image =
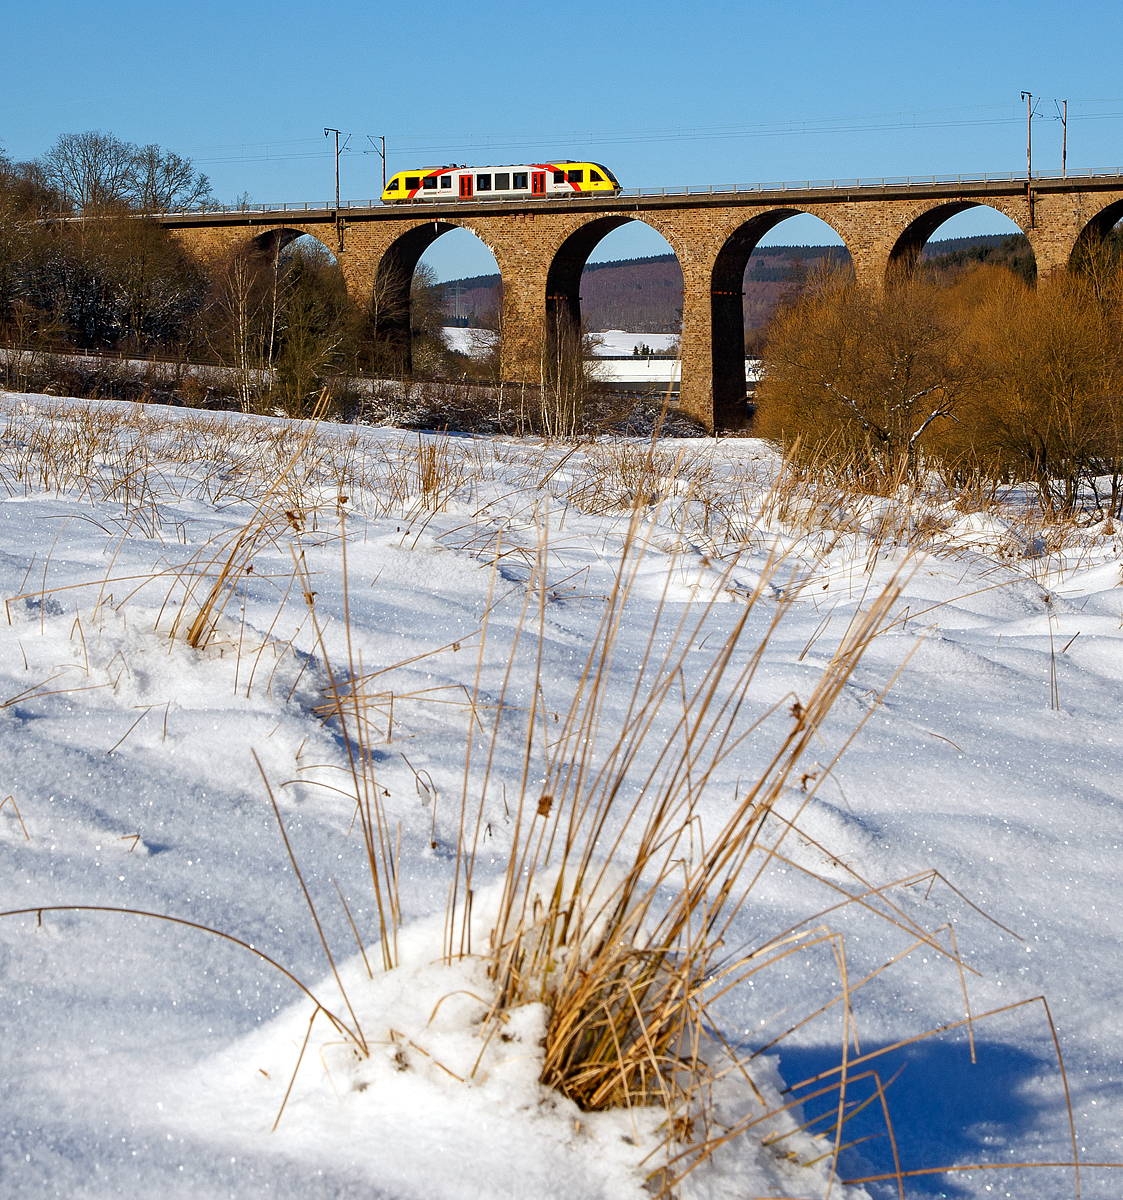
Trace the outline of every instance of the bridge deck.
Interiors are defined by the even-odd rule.
[[[299,215],[301,222],[333,222],[344,212],[348,220],[385,220],[431,213],[436,217],[531,210],[538,212],[649,210],[689,207],[799,203],[806,204],[898,198],[971,198],[1024,195],[1029,183],[1037,194],[1055,194],[1073,191],[1116,191],[1123,187],[1123,168],[1097,170],[1089,169],[1061,172],[1034,172],[1031,179],[1024,173],[869,178],[845,180],[816,180],[746,185],[698,185],[652,189],[625,189],[616,195],[507,198],[441,202],[422,200],[384,204],[379,201],[341,201],[338,210],[330,201],[230,206],[150,214],[166,225],[184,225],[252,222],[256,219]]]

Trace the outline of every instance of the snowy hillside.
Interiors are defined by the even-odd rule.
[[[1062,1054],[1079,1161],[1123,1161],[1123,1023],[1119,1015],[1123,874],[1123,535],[1104,523],[1047,528],[1017,499],[983,509],[941,494],[888,500],[836,493],[783,473],[775,451],[754,439],[570,445],[289,424],[278,420],[10,395],[0,397],[0,584],[6,604],[0,653],[0,887],[0,1114],[0,1194],[13,1197],[636,1198],[659,1194],[668,1170],[698,1163],[675,1190],[685,1197],[882,1197],[907,1196],[1071,1198],[1073,1167],[1073,1150]],[[705,770],[679,781],[693,814],[674,869],[687,873],[796,728],[808,739],[759,828],[767,848],[740,867],[722,952],[741,963],[739,983],[707,1009],[708,1105],[681,1121],[650,1101],[590,1113],[543,1083],[547,1007],[526,1001],[500,1014],[490,945],[524,800],[538,837],[561,837],[550,765],[591,675],[613,680],[579,716],[592,777],[622,745],[638,711],[648,724],[621,787],[640,810],[650,781],[691,762],[683,720],[707,688],[730,733],[706,733]],[[593,857],[632,852],[636,830],[607,808]],[[804,718],[863,621],[869,635],[812,725]],[[1123,1170],[1083,1165],[1082,1196],[1118,1196]],[[671,873],[652,884],[656,905],[674,902]]]

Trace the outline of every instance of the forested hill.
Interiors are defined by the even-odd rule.
[[[683,289],[681,269],[673,254],[591,264],[585,267],[581,285],[581,312],[591,330],[623,329],[638,333],[673,332],[679,330]],[[745,329],[756,329],[766,324],[783,292],[824,260],[841,265],[849,262],[849,253],[841,246],[779,245],[758,247],[749,261],[744,280]],[[935,268],[961,268],[973,262],[1000,262],[1024,275],[1034,267],[1025,237],[1001,235],[987,235],[929,242],[921,257]],[[499,305],[500,277],[494,274],[457,279],[441,284],[447,313],[454,324],[493,325]]]

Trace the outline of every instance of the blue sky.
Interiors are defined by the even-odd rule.
[[[0,110],[0,145],[13,159],[35,157],[64,132],[98,128],[141,143],[156,142],[194,158],[224,200],[248,193],[254,201],[325,199],[333,190],[333,162],[323,126],[337,126],[352,136],[341,166],[343,197],[362,200],[379,194],[382,168],[365,135],[386,135],[389,169],[447,162],[496,163],[564,156],[605,161],[627,187],[1024,169],[1025,157],[1024,88],[1044,97],[1034,124],[1035,168],[1060,168],[1061,131],[1052,100],[1069,98],[1069,167],[1123,166],[1123,81],[1118,65],[1119,5],[1093,0],[1076,4],[953,1],[938,7],[879,2],[706,2],[557,0],[547,5],[335,0],[191,3],[46,0],[34,5],[5,5],[5,98]],[[465,233],[441,238],[427,256],[442,277],[490,270],[491,257]],[[601,244],[597,259],[663,252],[665,245],[652,233],[632,225]],[[804,218],[778,226],[772,241],[824,241],[816,222]],[[1003,222],[980,209],[935,236],[1003,229]]]

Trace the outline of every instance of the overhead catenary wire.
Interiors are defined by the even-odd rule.
[[[522,131],[510,134],[478,135],[402,133],[384,135],[398,154],[457,155],[483,151],[580,144],[586,147],[699,140],[728,140],[777,137],[829,135],[909,129],[965,128],[1009,125],[1025,119],[1019,104],[988,104],[905,113],[888,113],[749,124],[669,127],[664,129],[618,130]],[[319,142],[317,138],[188,147],[200,165],[262,161],[294,161],[319,158],[331,153],[330,146],[317,150],[305,149]],[[1068,113],[1067,121],[1091,121],[1123,118],[1123,98],[1072,100],[1073,105],[1117,105],[1121,107],[1105,112],[1088,111]]]

